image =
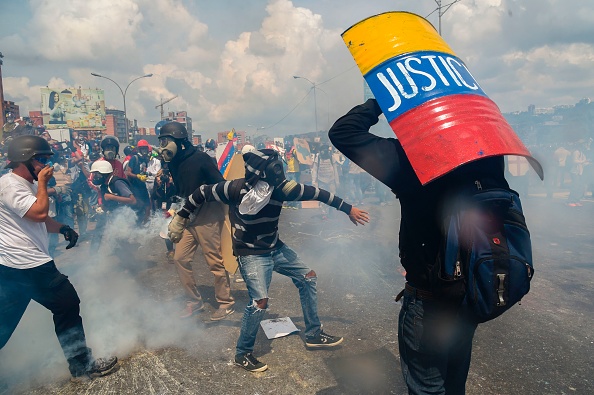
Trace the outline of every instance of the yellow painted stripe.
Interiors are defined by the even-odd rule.
[[[387,12],[364,19],[346,30],[342,35],[344,41],[363,75],[379,64],[389,59],[403,54],[421,51],[433,51],[456,55],[431,24],[424,18],[415,14],[406,12]]]

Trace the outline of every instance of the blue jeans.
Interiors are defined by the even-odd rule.
[[[472,341],[477,324],[463,319],[454,311],[435,301],[419,299],[405,290],[398,326],[399,348],[402,372],[410,394],[418,395],[423,394],[439,394],[456,395],[465,393],[465,386],[471,358]]]
[[[272,277],[273,271],[291,278],[293,282],[298,289],[306,328],[305,337],[315,337],[321,330],[321,324],[319,320],[317,306],[317,293],[316,286],[317,278],[314,272],[303,263],[292,249],[284,245],[273,252],[262,255],[250,255],[238,257],[239,268],[248,290],[250,301],[244,312],[239,339],[236,348],[236,355],[242,355],[253,351],[257,333],[261,322],[268,306],[264,308],[259,308],[256,302],[268,298],[268,292]]]

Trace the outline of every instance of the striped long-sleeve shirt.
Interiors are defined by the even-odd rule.
[[[287,194],[278,189],[273,190],[269,203],[254,215],[245,215],[240,213],[238,207],[247,191],[245,179],[236,179],[215,184],[202,186],[193,193],[186,203],[185,208],[192,212],[199,205],[206,201],[218,201],[230,206],[229,215],[233,230],[233,251],[236,256],[255,255],[260,255],[268,253],[281,247],[285,244],[279,239],[278,230],[278,224],[284,201],[303,201],[316,200],[342,211],[348,215],[351,210],[352,206],[328,191],[308,185],[298,184]],[[181,210],[178,215],[185,217],[189,215],[187,211]]]

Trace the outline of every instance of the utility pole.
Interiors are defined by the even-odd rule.
[[[451,7],[453,5],[462,0],[454,0],[448,4],[444,5],[442,5],[442,0],[433,0],[437,3],[437,8],[430,13],[426,18],[433,14],[436,11],[438,11],[438,32],[441,37],[441,18]]]
[[[294,79],[303,79],[310,83],[312,87],[314,99],[314,109],[315,129],[315,133],[318,133],[317,114],[317,104],[316,89],[318,85],[314,82],[311,81],[305,77],[299,76],[293,76]]]
[[[2,68],[3,62],[2,58],[4,57],[2,53],[0,51],[0,135],[2,135],[2,133],[1,132],[6,121],[5,117],[4,102],[3,88],[2,77]]]

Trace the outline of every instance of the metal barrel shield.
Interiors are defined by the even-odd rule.
[[[421,183],[425,184],[449,172],[459,166],[477,159],[500,155],[517,155],[526,157],[542,179],[543,174],[541,165],[536,161],[504,118],[496,104],[485,94],[464,63],[452,50],[428,21],[418,15],[406,12],[389,12],[367,18],[354,25],[342,34],[343,39],[404,150]]]

